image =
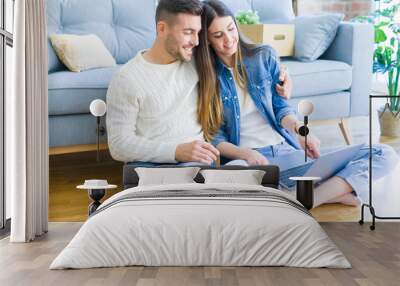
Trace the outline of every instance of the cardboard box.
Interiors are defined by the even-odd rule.
[[[240,24],[239,28],[242,33],[253,42],[257,44],[267,44],[271,46],[278,52],[279,56],[291,56],[294,54],[295,28],[293,24],[258,24],[246,25]]]

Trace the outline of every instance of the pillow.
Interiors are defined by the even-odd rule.
[[[200,171],[200,173],[204,178],[205,184],[210,183],[233,183],[242,184],[257,185],[261,185],[264,176],[266,172],[261,170],[226,170],[210,169]]]
[[[229,9],[233,14],[235,14],[239,11],[246,11],[251,9],[251,5],[247,1],[239,0],[222,0],[222,1]]]
[[[52,45],[58,57],[70,71],[77,72],[89,69],[104,67],[112,67],[117,65],[113,57],[104,45],[101,39],[97,36],[92,34],[88,35],[55,34],[49,36]]]
[[[295,26],[295,50],[294,57],[299,60],[304,62],[313,61],[317,59],[326,51],[333,41],[340,23],[345,15],[341,14],[328,14],[326,15],[304,17],[298,17],[292,22]]]
[[[289,23],[291,21],[295,18],[293,7],[292,0],[282,0],[278,1],[274,0],[252,0],[252,5],[254,10],[257,11],[259,16],[262,23],[283,24]]]
[[[178,184],[195,183],[194,179],[198,173],[200,169],[199,167],[192,167],[170,168],[155,168],[139,167],[134,169],[138,175],[139,179],[138,186],[158,185],[173,184]]]

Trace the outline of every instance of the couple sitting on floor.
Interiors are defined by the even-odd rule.
[[[107,94],[108,113],[107,118],[108,140],[111,154],[117,160],[128,162],[141,166],[150,166],[162,164],[212,164],[219,157],[250,165],[266,165],[272,156],[275,162],[284,161],[286,155],[302,151],[305,147],[304,137],[298,134],[298,129],[302,124],[298,121],[294,110],[287,101],[291,94],[291,81],[287,73],[280,69],[278,55],[271,47],[254,45],[246,42],[241,36],[232,13],[222,2],[215,0],[201,2],[197,0],[160,0],[156,12],[156,40],[150,49],[141,51],[114,76]],[[314,190],[314,206],[329,202],[338,202],[351,205],[359,205],[358,193],[368,190],[368,148],[361,148],[356,157],[334,176],[323,182]],[[397,156],[393,149],[385,145],[374,145],[373,152],[374,179],[386,175],[397,162]],[[309,157],[316,158],[320,156],[320,140],[310,133],[306,151]]]

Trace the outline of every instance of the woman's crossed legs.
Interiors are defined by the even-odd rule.
[[[349,163],[340,171],[330,178],[318,184],[314,190],[314,207],[326,203],[341,203],[349,205],[357,205],[361,203],[357,196],[366,201],[368,192],[369,160],[369,148],[365,144]],[[382,144],[375,144],[372,148],[372,156],[373,180],[379,179],[390,173],[398,163],[398,156],[392,147]],[[286,143],[282,143],[277,145],[256,149],[267,158],[270,164],[277,165],[282,168],[287,162],[287,156],[298,158],[298,160],[304,160],[304,151],[296,149]],[[228,163],[230,165],[247,165],[246,161],[240,160],[235,160]],[[331,152],[338,148],[321,149],[321,155]]]

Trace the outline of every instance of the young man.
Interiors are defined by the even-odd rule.
[[[218,158],[220,152],[211,144],[204,141],[200,125],[197,118],[198,84],[198,77],[192,57],[195,48],[198,44],[198,34],[201,29],[201,21],[202,3],[197,0],[161,0],[156,11],[156,39],[152,46],[149,50],[141,51],[116,74],[111,82],[107,95],[107,121],[108,143],[110,152],[114,159],[127,162],[137,161],[155,163],[166,163],[195,162],[203,164],[210,164]],[[283,96],[288,97],[291,89],[291,81],[282,73],[286,86],[277,91]]]

